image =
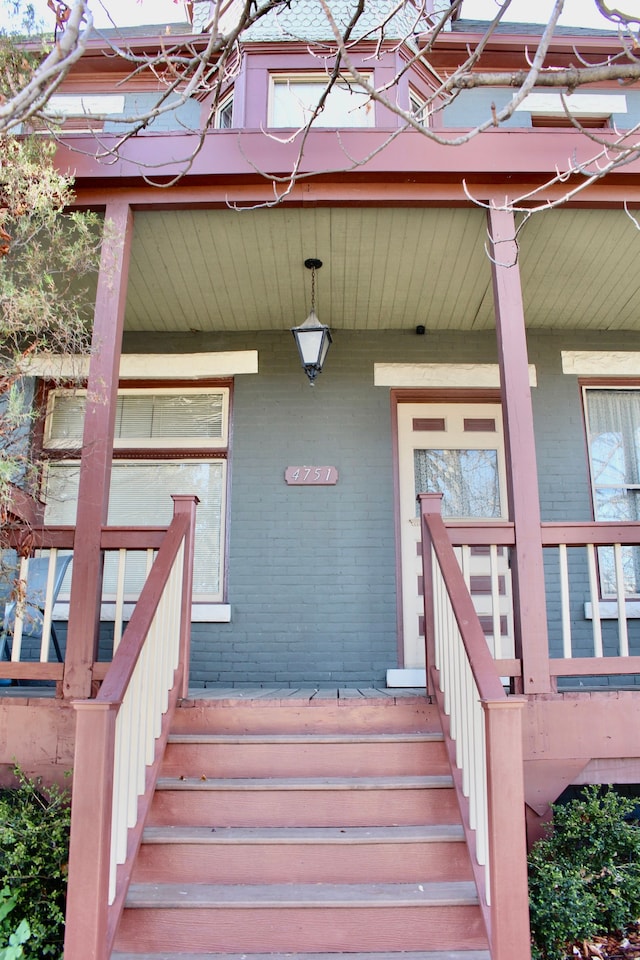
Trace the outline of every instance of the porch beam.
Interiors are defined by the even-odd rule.
[[[549,665],[541,524],[532,403],[529,382],[525,321],[518,259],[515,220],[512,212],[489,207],[488,212],[488,227],[505,433],[505,445],[508,468],[508,494],[510,517],[515,529],[515,542],[512,566],[517,655],[523,658],[523,693],[547,693],[551,688]]]
[[[133,224],[133,216],[129,204],[119,199],[106,206],[105,227],[96,298],[80,471],[74,557],[63,693],[67,698],[88,698],[91,692],[93,662],[96,658],[102,581],[102,560],[101,545],[102,527],[106,524],[113,448],[113,440],[124,315]]]

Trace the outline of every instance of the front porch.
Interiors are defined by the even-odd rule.
[[[472,211],[380,211],[375,232],[359,209],[275,211],[283,229],[309,227],[317,254],[328,243],[336,266],[318,308],[337,336],[321,381],[311,391],[295,361],[287,327],[305,315],[304,283],[290,283],[300,246],[268,243],[263,215],[240,220],[236,233],[217,229],[220,211],[200,211],[208,251],[226,249],[218,273],[201,252],[164,262],[151,256],[159,227],[169,233],[194,214],[142,210],[135,218],[124,194],[106,208],[115,232],[105,245],[82,419],[60,418],[67,435],[57,432],[49,403],[42,445],[51,472],[77,469],[74,523],[55,520],[60,502],[51,497],[45,517],[38,506],[17,497],[14,545],[23,559],[21,582],[28,585],[30,557],[49,557],[40,636],[34,646],[19,605],[8,660],[1,661],[0,716],[7,733],[0,758],[5,775],[16,756],[25,770],[54,779],[74,765],[74,816],[69,957],[105,959],[115,936],[171,726],[192,710],[204,721],[214,707],[255,717],[290,707],[307,727],[328,708],[344,719],[355,706],[422,704],[431,696],[447,747],[492,960],[512,957],[515,942],[527,951],[524,809],[532,838],[552,801],[572,782],[640,782],[640,754],[633,732],[640,717],[640,625],[628,577],[640,531],[637,521],[594,521],[579,372],[581,351],[605,357],[612,380],[632,386],[640,334],[625,328],[638,293],[635,287],[613,322],[593,303],[580,314],[561,268],[546,256],[550,237],[543,226],[517,254],[512,217],[490,211],[491,259],[483,255],[484,213]],[[502,502],[488,518],[444,521],[423,494],[423,517],[401,514],[397,406],[407,402],[434,404],[483,403],[503,411],[505,468]],[[114,466],[144,462],[139,510],[155,464],[206,464],[205,496],[216,500],[200,544],[198,596],[192,596],[198,490],[180,488],[172,524],[114,522],[108,511]],[[118,383],[125,398],[202,398],[215,397],[216,414],[192,440],[169,402],[172,434],[149,433],[129,445]],[[412,260],[404,288],[390,283],[408,249],[398,221],[422,250],[430,229],[448,224],[447,242],[435,244],[423,270]],[[285,483],[288,466],[328,464],[340,478],[336,485],[297,487]],[[411,578],[399,567],[401,528],[421,522],[421,543]],[[386,688],[386,670],[425,665],[427,685],[422,691]],[[265,258],[262,273],[247,286],[239,316],[240,283],[232,267],[252,252]],[[566,222],[582,252],[595,217],[573,211]],[[53,596],[58,557],[73,553],[72,583]],[[399,598],[414,589],[421,614],[410,625]],[[387,231],[394,259],[381,271],[376,246]],[[406,634],[418,633],[421,662],[408,663]],[[135,590],[129,577],[131,555],[145,557]],[[626,266],[612,266],[605,283],[623,284]],[[423,416],[418,430],[438,433],[437,417]],[[469,564],[474,553],[486,560],[481,576]],[[356,271],[351,229],[362,238]],[[606,563],[610,590],[603,596],[600,572]],[[424,315],[429,300],[427,334],[415,333]],[[596,282],[575,259],[583,284]],[[545,296],[538,296],[539,271],[545,273]],[[500,916],[503,903],[512,905],[506,926]],[[50,637],[55,626],[61,659]]]

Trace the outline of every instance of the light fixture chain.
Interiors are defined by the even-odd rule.
[[[315,265],[312,269],[311,286],[311,311],[315,313],[315,288],[316,270]]]

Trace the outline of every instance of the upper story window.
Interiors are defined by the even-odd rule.
[[[224,97],[220,102],[215,112],[214,125],[215,129],[231,129],[233,125],[233,91]]]
[[[306,125],[310,120],[328,81],[326,74],[272,75],[270,94],[269,125],[275,127],[297,129]],[[355,127],[372,127],[374,123],[374,104],[368,98],[367,94],[343,81],[334,83],[325,101],[324,106],[314,122],[315,126],[334,128]]]
[[[77,95],[61,94],[52,96],[47,103],[45,110],[46,116],[51,118],[51,122],[61,127],[64,133],[93,131],[100,132],[104,126],[103,117],[107,115],[123,115],[125,107],[125,95],[113,94],[89,94]],[[47,124],[43,121],[31,119],[28,124],[35,130],[44,128]]]
[[[411,113],[418,123],[419,123],[423,126],[428,126],[429,121],[428,114],[428,109],[424,99],[414,90],[410,88],[409,99],[409,108]]]

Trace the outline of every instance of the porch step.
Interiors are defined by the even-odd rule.
[[[348,953],[348,960],[491,960],[489,952],[485,950],[439,950],[423,952],[390,952],[368,953]],[[268,953],[252,954],[250,960],[338,960],[336,953]],[[189,960],[192,954],[167,952],[157,953],[131,953],[113,952],[111,960]],[[236,954],[204,953],[198,955],[198,960],[248,960],[247,954]]]
[[[429,769],[431,773],[448,773],[449,767],[442,735],[438,732],[405,732],[389,734],[330,734],[296,735],[289,734],[244,736],[227,734],[223,735],[174,734],[169,739],[162,769],[163,776],[270,777],[276,769],[279,776],[298,776],[303,769],[306,776],[363,776],[418,775]]]
[[[242,779],[160,778],[151,809],[149,824],[155,826],[179,823],[185,825],[286,827],[291,826],[362,826],[444,824],[458,821],[457,805],[451,776],[436,775],[417,777],[284,777]]]
[[[252,828],[167,826],[146,828],[132,879],[139,882],[172,880],[179,883],[195,882],[242,883],[249,875],[254,883],[419,882],[426,877],[433,881],[447,880],[470,880],[472,875],[462,827],[454,824],[433,826]]]
[[[349,954],[349,960],[489,960],[486,934],[437,717],[425,700],[411,698],[403,703],[312,701],[313,705],[224,701],[208,705],[194,703],[178,710],[116,937],[114,960],[334,960],[337,954]]]
[[[119,949],[161,950],[167,942],[188,943],[192,953],[210,950],[212,938],[219,950],[283,952],[314,951],[349,952],[355,944],[375,946],[382,950],[455,948],[480,949],[487,945],[474,884],[468,882],[426,883],[420,884],[229,884],[134,884],[130,889],[118,936]]]

